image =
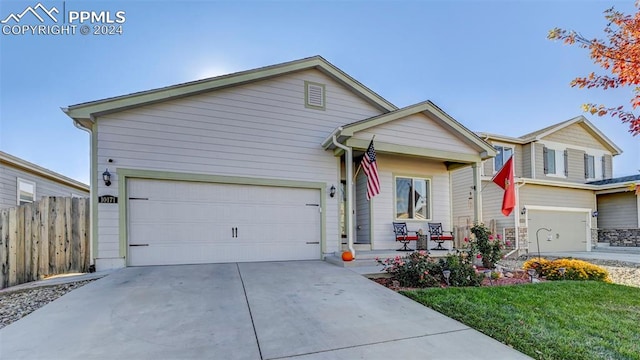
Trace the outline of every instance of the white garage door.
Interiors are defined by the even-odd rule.
[[[128,179],[128,264],[133,266],[146,265],[184,264],[229,262],[320,259],[320,190],[310,189],[192,182]]]
[[[538,245],[536,239],[536,233],[539,228],[547,228],[552,229],[550,242],[547,235],[550,233],[542,229],[539,233],[539,242],[540,252],[573,251],[587,251],[588,231],[588,219],[589,213],[586,212],[570,211],[527,210],[528,227],[529,251],[533,253],[538,252]]]

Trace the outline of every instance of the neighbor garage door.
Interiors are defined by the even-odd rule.
[[[320,259],[320,190],[313,189],[191,182],[129,179],[127,183],[128,189],[128,264],[133,266],[144,265],[187,264],[227,262]]]
[[[529,251],[535,253],[538,249],[536,238],[536,233],[539,228],[547,228],[551,229],[551,241],[547,241],[549,232],[542,230],[539,233],[539,240],[540,252],[573,251],[587,251],[588,227],[587,223],[589,214],[586,212],[535,210],[532,209],[527,211],[528,225]]]

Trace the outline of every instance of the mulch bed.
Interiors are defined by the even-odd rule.
[[[526,272],[522,271],[517,271],[512,273],[514,277],[508,277],[504,276],[498,279],[490,280],[486,278],[482,281],[481,286],[506,286],[530,283],[530,279]],[[388,277],[377,277],[375,278],[371,278],[371,280],[390,289],[395,291],[412,290],[416,290],[416,288],[401,287],[398,282]],[[447,288],[446,284],[441,284],[440,288]]]

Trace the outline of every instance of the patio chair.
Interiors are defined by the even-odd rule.
[[[393,225],[396,241],[403,243],[403,247],[402,247],[396,251],[413,251],[412,249],[408,248],[408,244],[412,241],[418,241],[418,236],[416,231],[408,231],[406,222],[394,222]],[[412,233],[416,233],[416,235],[409,235],[410,232]]]
[[[448,250],[444,247],[441,245],[446,241],[452,241],[453,243],[454,237],[454,233],[451,231],[443,231],[442,223],[428,223],[429,232],[430,236],[430,240],[435,241],[438,245],[430,250]],[[445,232],[451,235],[444,235]]]

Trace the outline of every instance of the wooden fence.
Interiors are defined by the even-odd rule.
[[[90,221],[89,198],[43,197],[40,201],[0,211],[0,288],[3,288],[41,279],[48,276],[74,272],[88,272],[90,255],[89,246]]]

